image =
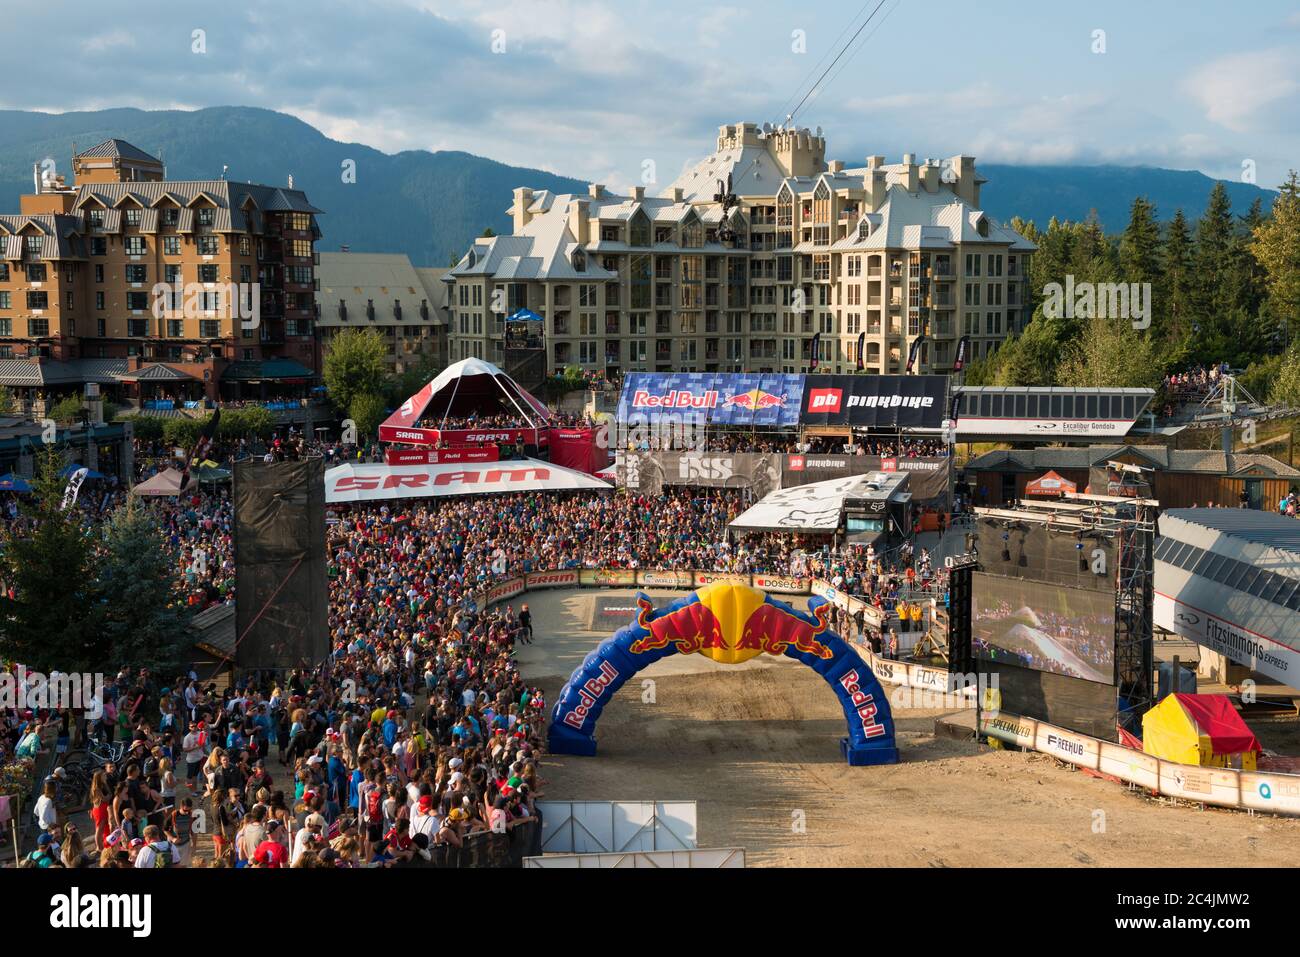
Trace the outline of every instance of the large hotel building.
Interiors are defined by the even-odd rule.
[[[97,382],[113,398],[242,399],[304,391],[319,367],[315,320],[317,214],[300,189],[225,181],[167,180],[161,160],[121,140],[112,139],[73,156],[74,185],[37,173],[33,194],[22,196],[19,215],[0,215],[0,384],[12,388],[23,403]],[[173,291],[157,295],[164,282]]]
[[[950,371],[962,338],[970,337],[967,358],[984,357],[1029,320],[1027,265],[1035,246],[981,210],[981,178],[970,156],[920,162],[909,153],[896,165],[872,155],[860,169],[825,160],[825,139],[818,133],[739,124],[720,127],[715,152],[655,196],[638,186],[620,197],[593,183],[585,196],[519,188],[513,192],[513,235],[479,239],[443,280],[449,284],[449,360],[474,355],[504,361],[504,319],[523,307],[545,318],[545,366],[550,373],[574,364],[592,372],[655,371],[809,371],[814,334],[820,333],[819,371],[852,372],[858,368],[857,342],[865,332],[861,369],[875,373],[904,373],[913,343],[922,337],[914,372]]]

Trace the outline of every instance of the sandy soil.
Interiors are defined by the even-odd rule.
[[[700,846],[744,846],[749,865],[788,866],[1292,866],[1300,852],[1300,821],[1172,805],[1071,769],[1043,755],[1003,751],[935,735],[936,710],[896,712],[900,765],[850,769],[838,754],[845,723],[835,695],[817,675],[797,663],[760,658],[739,667],[720,666],[700,656],[666,658],[634,678],[606,707],[598,730],[599,754],[593,758],[549,756],[545,769],[548,799],[697,800]],[[592,593],[529,594],[539,641],[520,652],[525,674],[545,685],[551,701],[574,665],[607,634],[590,631]],[[654,703],[643,703],[639,680],[654,678]]]

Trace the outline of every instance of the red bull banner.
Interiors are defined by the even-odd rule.
[[[722,664],[738,664],[763,654],[795,658],[820,674],[837,694],[848,722],[848,735],[841,740],[841,751],[849,765],[858,766],[898,762],[891,708],[876,676],[854,649],[828,627],[831,607],[823,598],[811,598],[805,613],[747,584],[720,580],[658,609],[644,592],[636,596],[637,611],[632,620],[588,655],[565,683],[553,708],[548,736],[551,753],[590,755],[596,754],[595,726],[605,705],[627,680],[647,666],[671,654],[700,654]]]

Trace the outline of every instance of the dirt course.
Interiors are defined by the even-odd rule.
[[[600,752],[593,759],[551,755],[545,762],[546,798],[569,800],[697,800],[700,847],[744,846],[750,866],[1291,866],[1300,852],[1300,821],[1172,805],[1070,769],[1045,756],[996,750],[934,734],[935,718],[947,712],[930,710],[895,711],[900,764],[873,768],[849,768],[838,753],[845,722],[835,696],[818,675],[795,662],[761,657],[742,666],[723,667],[697,655],[669,657],[637,675],[607,704],[597,731]],[[584,655],[611,632],[592,630],[594,596],[623,593],[530,593],[538,642],[520,653],[524,674],[544,685],[552,702],[564,680]],[[640,682],[654,681],[652,702]]]

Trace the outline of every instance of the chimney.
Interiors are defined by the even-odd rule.
[[[918,179],[918,172],[914,153],[907,153],[903,155],[902,163],[904,167],[905,187],[909,193],[917,193],[919,188]]]
[[[514,201],[511,211],[513,222],[513,231],[518,235],[531,220],[532,215],[528,210],[533,200],[533,192],[530,188],[522,187],[514,190]]]
[[[570,201],[567,208],[567,216],[570,228],[578,244],[584,246],[590,242],[590,227],[589,202],[584,199],[575,199]]]
[[[976,173],[974,156],[957,155],[950,159],[950,163],[953,192],[961,199],[978,209],[980,191]]]
[[[864,179],[864,185],[867,194],[866,201],[866,211],[877,212],[884,202],[888,187],[887,180],[887,174],[881,163],[871,168],[868,174]],[[873,160],[879,157],[872,157]]]
[[[41,185],[42,187],[40,168],[39,164],[33,164],[34,188],[33,195],[39,195],[41,192]]]
[[[885,158],[883,155],[871,155],[866,158],[868,169],[876,169],[884,166]]]
[[[679,204],[683,202],[684,190],[680,187],[673,187],[671,193],[671,197],[674,204]]]
[[[831,160],[828,169],[830,173],[835,174],[839,173],[843,171],[844,165],[841,160]]]
[[[631,197],[634,202],[641,202],[644,200],[645,192],[645,186],[633,186],[631,189]]]
[[[593,183],[589,185],[589,197],[593,199],[600,199],[604,197],[605,193],[605,188],[603,184]]]
[[[940,179],[940,168],[931,160],[927,159],[921,171],[921,180],[925,190],[930,193],[935,193],[938,191]]]

